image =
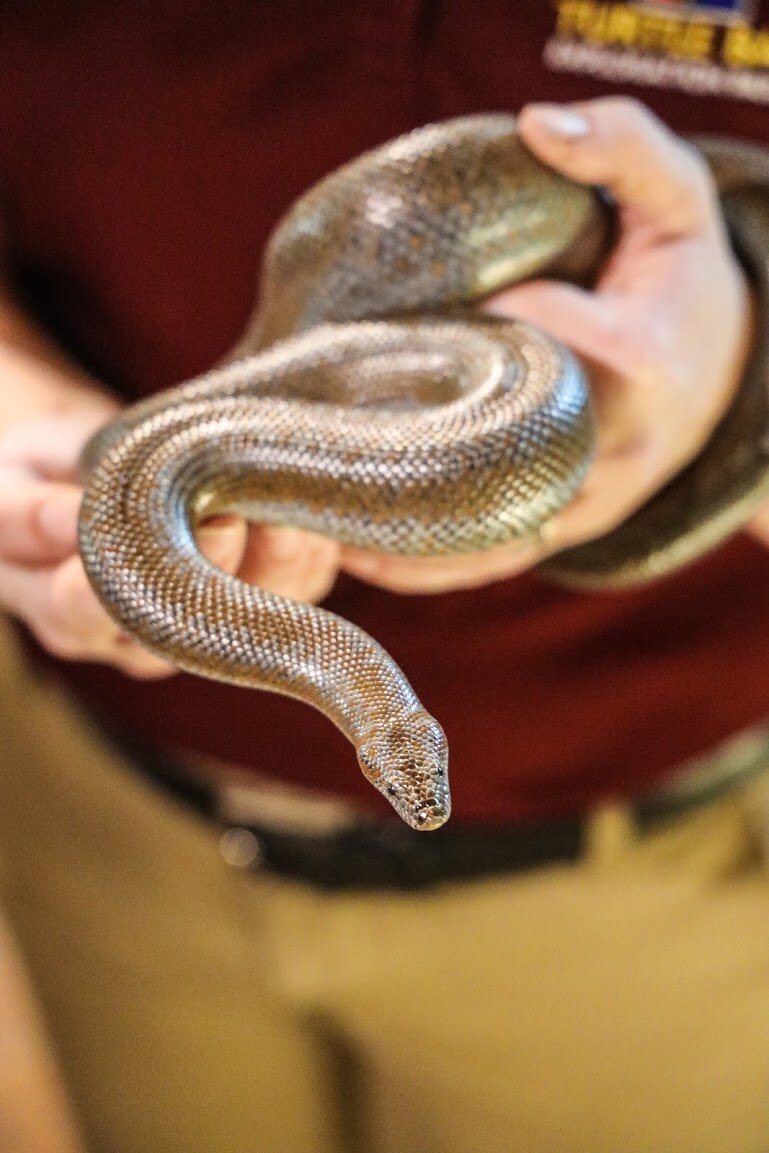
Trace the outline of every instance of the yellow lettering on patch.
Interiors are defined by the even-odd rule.
[[[731,68],[745,68],[754,69],[769,68],[769,31],[764,29],[755,31],[745,27],[735,27],[727,30],[722,44],[722,61]]]
[[[625,5],[619,4],[612,7],[608,24],[608,31],[610,42],[629,47],[635,45],[639,21],[639,14]]]
[[[709,23],[696,23],[692,22],[686,26],[687,30],[687,50],[686,55],[690,58],[696,60],[705,60],[711,57],[714,45],[716,29],[714,25]]]
[[[576,33],[578,29],[577,25],[579,17],[579,11],[583,4],[583,0],[560,0],[557,7],[557,31],[566,35]]]
[[[559,0],[557,7],[557,30],[562,35],[576,37],[592,43],[618,46],[694,60],[705,60],[710,57],[714,44],[715,28],[712,24],[683,17],[677,18],[640,11],[628,4],[599,2],[595,0]]]

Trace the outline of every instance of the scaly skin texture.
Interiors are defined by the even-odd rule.
[[[400,554],[435,555],[479,550],[535,532],[574,495],[589,465],[594,442],[587,384],[570,353],[525,325],[468,316],[467,304],[537,270],[588,281],[610,240],[610,217],[600,197],[544,168],[521,145],[513,117],[470,117],[419,130],[363,157],[320,183],[292,208],[269,243],[258,310],[232,364],[132,409],[93,440],[86,453],[87,487],[80,520],[81,554],[95,590],[120,625],[165,659],[200,675],[296,696],[324,712],[354,743],[363,772],[412,828],[437,829],[450,815],[446,738],[390,657],[363,631],[330,613],[251,587],[211,566],[194,545],[194,524],[215,512],[232,511],[263,522],[297,525],[351,544]],[[564,557],[562,577],[595,586],[612,583],[606,573],[624,559],[609,548],[610,563],[584,568],[579,549]],[[652,552],[664,534],[651,529]]]

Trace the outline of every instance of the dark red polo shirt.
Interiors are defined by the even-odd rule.
[[[747,2],[640,5],[580,0],[427,0],[280,2],[177,0],[132,3],[48,1],[4,6],[0,18],[0,195],[5,212],[11,270],[54,332],[109,384],[130,398],[163,388],[210,367],[233,344],[251,308],[260,256],[269,231],[291,200],[317,178],[362,150],[419,124],[469,111],[515,108],[532,99],[568,100],[621,91],[634,91],[681,131],[710,131],[769,142],[769,13]],[[368,629],[397,659],[449,735],[456,814],[463,820],[497,820],[582,807],[600,796],[636,791],[679,761],[769,713],[769,553],[742,537],[682,574],[630,595],[576,596],[529,575],[483,590],[424,598],[394,596],[343,578],[328,605]],[[353,751],[324,718],[293,701],[180,676],[165,683],[139,684],[98,667],[60,665],[61,675],[112,721],[164,747],[202,751],[283,778],[379,802],[357,771]]]

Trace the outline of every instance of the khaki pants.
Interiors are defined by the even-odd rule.
[[[106,748],[66,701],[30,683],[3,638],[0,680],[0,887],[3,902],[25,951],[72,1096],[94,1153],[640,1153],[767,1153],[769,1149],[769,886],[750,817],[761,781],[640,840],[618,812],[596,817],[592,847],[582,863],[488,882],[446,886],[425,894],[329,894],[267,876],[245,874],[223,863],[213,831],[159,796]]]

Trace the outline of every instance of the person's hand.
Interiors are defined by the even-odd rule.
[[[593,293],[559,282],[531,282],[511,289],[486,304],[491,312],[528,321],[548,331],[578,354],[589,371],[597,420],[597,457],[577,497],[547,525],[541,539],[523,541],[456,558],[399,558],[344,548],[341,562],[349,572],[377,585],[401,592],[434,592],[486,584],[516,574],[560,550],[604,534],[622,522],[700,451],[731,400],[749,349],[750,309],[745,281],[728,245],[709,171],[693,150],[670,132],[642,105],[627,99],[606,99],[569,106],[530,106],[521,113],[520,130],[527,144],[541,159],[576,181],[605,186],[616,201],[619,217],[618,241]]]
[[[0,607],[23,621],[46,650],[64,659],[110,663],[136,678],[152,678],[172,674],[171,667],[124,634],[103,609],[90,586],[77,552],[77,520],[82,491],[77,482],[77,463],[86,440],[118,409],[106,403],[88,402],[63,414],[17,422],[0,439]],[[291,530],[255,530],[247,537],[244,523],[234,518],[220,518],[199,530],[200,547],[213,562],[230,571],[239,570],[246,580],[309,599],[327,591],[318,584],[316,557],[339,550],[335,544],[302,534],[300,554],[297,559],[295,535]]]
[[[61,658],[112,664],[135,678],[154,678],[171,674],[175,670],[127,636],[106,613],[91,588],[77,552],[77,521],[82,492],[77,480],[79,457],[88,437],[117,412],[117,407],[89,402],[64,414],[18,422],[0,438],[0,606],[24,622],[46,650]],[[199,529],[198,540],[202,551],[217,565],[263,587],[307,599],[323,596],[328,586],[319,582],[319,574],[329,567],[322,563],[327,554],[338,554],[337,544],[287,529],[254,529],[247,535],[244,523],[233,517],[220,517]]]
[[[80,410],[17,422],[0,437],[0,607],[24,622],[42,646],[54,655],[75,660],[108,662],[139,678],[165,674],[167,666],[124,636],[100,605],[87,580],[77,553],[77,518],[82,493],[76,482],[77,461],[87,438],[110,416],[111,408],[86,402]]]

